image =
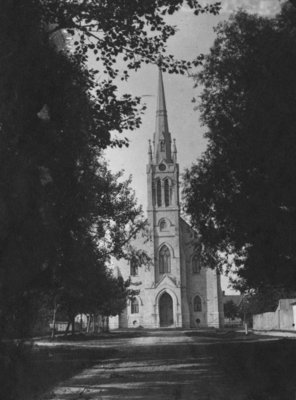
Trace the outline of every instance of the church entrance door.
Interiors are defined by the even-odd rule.
[[[159,305],[160,327],[164,327],[173,325],[174,320],[173,317],[173,302],[171,296],[167,293],[166,292],[160,297],[159,304]]]

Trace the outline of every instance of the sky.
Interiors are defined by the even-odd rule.
[[[106,158],[109,162],[110,168],[114,171],[123,170],[126,177],[132,174],[132,186],[135,191],[138,203],[142,205],[145,212],[147,205],[146,166],[148,159],[148,140],[153,138],[157,97],[158,71],[156,66],[146,65],[140,70],[132,74],[128,81],[120,85],[119,90],[123,93],[130,93],[135,96],[141,96],[147,107],[142,119],[142,125],[138,130],[126,133],[130,143],[128,148],[114,149],[108,149],[105,153]],[[163,73],[169,128],[172,138],[176,140],[181,177],[183,171],[192,165],[206,148],[206,141],[203,136],[207,128],[200,125],[198,110],[193,110],[197,103],[193,103],[192,99],[198,95],[197,89],[193,89],[194,83],[190,76],[174,75]],[[213,29],[219,22],[229,18],[230,14],[240,7],[251,13],[257,13],[261,15],[272,16],[280,9],[280,0],[222,0],[222,10],[218,16],[207,15],[195,16],[185,7],[169,18],[168,22],[178,27],[178,33],[168,41],[168,53],[174,54],[177,58],[191,60],[201,53],[207,53],[213,43],[215,36]],[[227,289],[228,279],[222,278],[222,289],[231,294],[231,290]]]

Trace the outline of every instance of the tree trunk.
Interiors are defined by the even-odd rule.
[[[72,315],[71,318],[72,331],[72,335],[76,334],[75,333],[75,315]]]
[[[105,332],[109,332],[109,317],[105,316],[102,316],[102,331]]]
[[[94,315],[94,333],[98,333],[99,331],[99,314],[97,313],[95,314]]]
[[[88,314],[87,327],[87,333],[94,332],[94,325],[95,323],[94,318],[94,314]]]
[[[53,317],[52,322],[52,329],[51,338],[53,339],[55,338],[55,334],[56,318],[56,314],[58,306],[55,300],[54,303]]]
[[[80,314],[80,332],[84,331],[83,330],[83,325],[82,314]]]
[[[69,313],[68,316],[68,322],[67,327],[65,333],[65,335],[66,337],[69,332],[70,328],[71,325],[71,329],[73,335],[74,333],[74,329],[75,331],[74,324],[75,315],[74,315],[71,313]]]
[[[244,323],[245,335],[248,335],[248,324],[246,316],[246,313],[244,313]]]
[[[66,337],[69,332],[70,327],[71,323],[71,321],[69,320],[64,334]]]
[[[90,331],[90,319],[91,317],[89,313],[87,316],[87,326],[86,333],[88,334]]]

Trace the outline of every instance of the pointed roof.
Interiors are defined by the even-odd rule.
[[[164,88],[162,72],[159,66],[158,94],[157,99],[156,122],[155,130],[154,143],[155,160],[157,163],[164,160],[171,162],[171,137],[169,131],[166,105]]]
[[[158,89],[157,106],[157,115],[163,117],[163,122],[167,124],[167,114],[165,97],[164,88],[162,71],[160,67],[159,69]]]
[[[158,282],[156,282],[153,284],[153,288],[156,288],[162,285],[162,286],[169,287],[178,287],[180,286],[179,283],[176,278],[168,274],[164,274]]]

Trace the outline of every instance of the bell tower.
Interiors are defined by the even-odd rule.
[[[147,177],[148,183],[148,213],[149,223],[153,220],[151,213],[161,212],[164,216],[174,210],[179,216],[179,184],[178,180],[179,174],[179,166],[177,162],[177,152],[175,139],[172,146],[171,135],[169,131],[165,97],[162,73],[161,69],[159,69],[158,91],[157,102],[155,130],[153,140],[153,147],[149,139],[148,154]]]
[[[147,178],[148,196],[148,221],[153,232],[154,252],[155,264],[154,279],[156,284],[161,280],[164,275],[170,276],[176,283],[178,287],[181,281],[180,262],[180,225],[179,184],[179,166],[177,162],[177,152],[175,140],[172,142],[169,130],[164,88],[162,72],[159,68],[158,89],[155,130],[152,144],[149,140],[148,153]]]

